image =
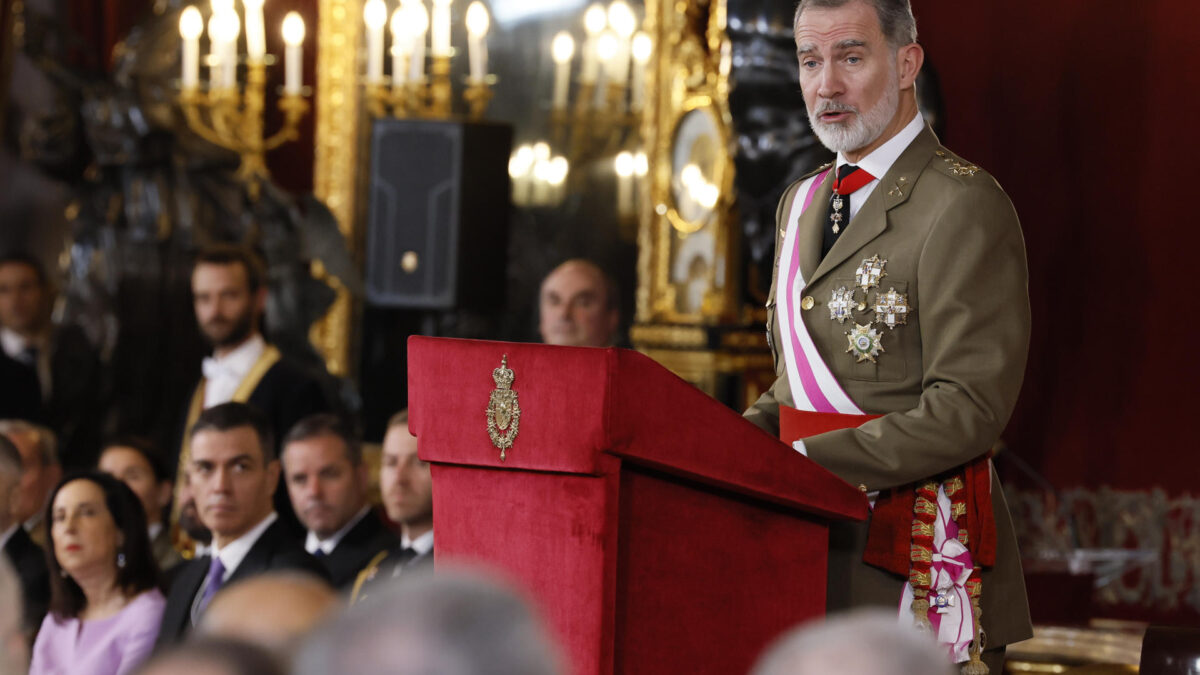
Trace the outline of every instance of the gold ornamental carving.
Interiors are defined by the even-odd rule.
[[[651,160],[650,199],[640,220],[637,307],[637,323],[715,325],[736,321],[740,313],[737,277],[737,239],[731,214],[734,180],[732,119],[729,108],[731,45],[726,32],[726,0],[698,0],[682,6],[662,0],[646,0],[646,28],[658,47],[647,76],[647,102],[643,130]]]
[[[514,372],[507,367],[507,355],[503,355],[501,366],[493,371],[493,377],[496,387],[491,393],[486,411],[487,429],[492,443],[500,452],[500,461],[505,461],[507,452],[513,445],[518,433],[521,414],[517,392],[511,388],[515,377]]]
[[[359,209],[357,184],[362,113],[360,104],[357,55],[360,39],[362,4],[360,0],[319,0],[316,82],[314,193],[332,212],[352,254],[357,258],[359,249],[356,223]],[[328,370],[334,375],[345,376],[350,373],[350,346],[354,308],[351,294],[318,263],[314,263],[314,275],[336,290],[336,299],[329,311],[310,331],[310,340],[325,360]]]

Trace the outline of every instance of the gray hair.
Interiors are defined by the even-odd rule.
[[[35,436],[39,458],[43,466],[50,466],[59,464],[57,449],[57,438],[53,431],[44,426],[17,419],[2,419],[0,423],[0,435],[11,436],[17,434],[31,434]]]
[[[351,609],[343,617],[312,635],[298,657],[295,675],[326,675],[330,673],[354,673],[362,675],[553,675],[560,672],[556,651],[545,635],[541,625],[526,604],[512,592],[477,574],[439,570],[437,575],[426,573],[406,573],[398,582]]]
[[[889,45],[894,49],[917,42],[917,32],[916,23],[909,0],[800,0],[795,10],[793,28],[798,24],[802,12],[809,8],[838,8],[857,1],[865,2],[873,7],[877,14],[881,30]]]
[[[750,675],[815,675],[835,672],[844,675],[952,675],[955,671],[946,653],[938,647],[930,635],[919,632],[909,624],[902,624],[896,613],[877,609],[855,611],[835,616],[823,622],[806,624],[794,629],[775,642],[763,655]]]

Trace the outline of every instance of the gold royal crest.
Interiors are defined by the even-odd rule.
[[[501,366],[493,371],[493,378],[497,388],[492,391],[486,411],[488,433],[494,446],[500,450],[500,460],[505,462],[507,449],[511,448],[518,433],[521,412],[518,401],[518,394],[510,388],[515,378],[514,372],[507,367],[507,355],[503,355]]]

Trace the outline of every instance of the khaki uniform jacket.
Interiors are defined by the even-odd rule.
[[[877,491],[908,484],[951,470],[988,451],[1007,424],[1023,379],[1031,327],[1023,237],[1011,201],[991,176],[947,151],[927,126],[900,156],[822,261],[821,242],[832,187],[829,175],[798,222],[797,251],[807,286],[793,304],[811,296],[813,305],[800,313],[819,353],[850,398],[866,413],[884,415],[859,427],[804,438],[809,457],[851,484]],[[999,483],[993,473],[992,494],[998,537],[996,566],[983,574],[982,619],[989,649],[1032,636],[1028,606],[1011,519]],[[868,530],[866,524],[836,525],[831,532],[828,605],[831,610],[864,605],[898,606],[904,579],[860,562]],[[768,302],[768,334],[775,359],[777,380],[746,413],[748,420],[777,435],[779,404],[794,405],[779,345],[781,338],[775,312],[780,253],[787,214],[800,182],[785,191],[777,216],[776,271]],[[847,352],[849,331],[874,319],[870,309],[876,293],[893,289],[908,296],[908,323],[891,329],[876,323],[884,349],[871,364]],[[855,269],[874,254],[887,261],[879,287],[854,295],[869,306],[842,325],[830,318],[828,303],[835,288],[855,289]]]

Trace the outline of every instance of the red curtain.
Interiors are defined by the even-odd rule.
[[[940,73],[948,110],[947,146],[989,170],[1011,195],[1023,224],[1030,265],[1034,329],[1024,391],[1005,438],[1013,450],[1028,459],[1058,487],[1108,485],[1122,490],[1161,486],[1174,495],[1195,489],[1198,443],[1188,421],[1199,403],[1200,361],[1195,348],[1198,237],[1190,191],[1200,178],[1195,158],[1200,146],[1194,125],[1200,102],[1200,51],[1193,49],[1200,4],[1159,0],[1109,5],[1081,0],[966,3],[955,0],[913,0],[922,42]]]

